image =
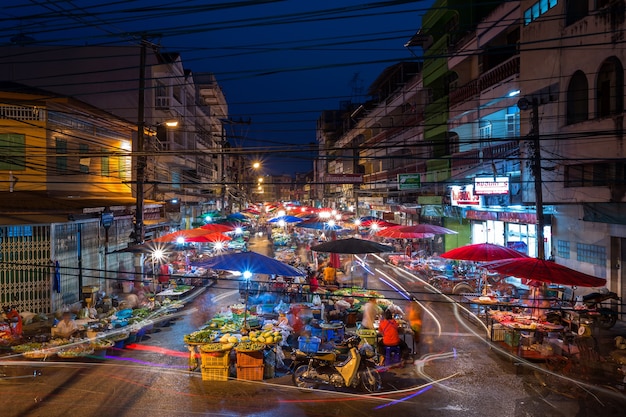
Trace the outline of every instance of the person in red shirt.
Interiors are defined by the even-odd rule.
[[[385,347],[400,346],[400,353],[403,363],[409,352],[409,348],[404,340],[399,337],[399,325],[393,317],[392,313],[388,308],[384,315],[384,319],[380,321],[378,331],[382,336],[381,340],[378,343],[379,353],[381,357],[381,364],[382,366],[385,354]]]
[[[319,282],[315,274],[312,274],[310,277],[309,282],[310,292],[313,293],[319,288]]]

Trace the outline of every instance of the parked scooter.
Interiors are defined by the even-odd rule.
[[[619,300],[618,295],[614,292],[599,293],[595,292],[583,296],[582,301],[588,311],[592,311],[599,314],[598,323],[601,328],[606,329],[612,328],[617,323],[618,314],[615,310],[603,306],[603,302],[609,300]]]
[[[306,353],[296,349],[292,355],[294,361],[293,382],[297,387],[314,389],[321,385],[330,385],[337,388],[344,387],[360,388],[366,392],[376,392],[382,389],[382,379],[376,368],[376,364],[373,360],[375,352],[371,346],[367,349],[359,349],[360,337],[355,335],[350,337],[343,342],[349,349],[346,360],[338,361],[337,352],[324,352]]]

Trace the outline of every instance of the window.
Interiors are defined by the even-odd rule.
[[[590,244],[577,243],[577,260],[582,262],[586,262],[598,265],[605,265],[607,257],[606,256],[606,248],[603,246],[594,245]]]
[[[566,123],[569,124],[579,123],[588,119],[588,83],[585,74],[581,71],[576,71],[569,82],[567,93],[566,102],[567,110]]]
[[[161,109],[165,109],[169,108],[169,98],[168,87],[164,83],[160,81],[156,81],[154,90],[155,92],[155,107]]]
[[[557,256],[558,256],[562,258],[569,259],[570,257],[570,242],[568,241],[561,240],[557,240]]]
[[[480,139],[487,139],[492,137],[492,124],[488,121],[482,121],[480,122],[479,135]]]
[[[79,169],[81,173],[89,173],[90,161],[91,159],[86,155],[81,155],[79,161]],[[82,154],[88,154],[89,152],[89,145],[87,144],[79,144],[79,153]]]
[[[25,162],[25,135],[19,134],[12,134],[7,133],[3,134],[0,134],[0,170],[8,170],[21,171],[26,169]]]
[[[586,164],[570,165],[565,167],[565,187],[583,187],[608,186],[620,181],[620,170],[624,168],[619,164],[599,163],[590,163]]]
[[[103,148],[102,147],[101,152],[104,154],[101,158],[101,176],[106,177],[110,176],[110,160],[109,156],[105,154],[107,151],[107,149]]]
[[[57,174],[63,174],[67,173],[68,169],[68,156],[62,156],[63,154],[67,154],[67,141],[63,139],[55,139],[56,157],[56,168]]]
[[[596,84],[597,85],[596,98],[597,117],[601,118],[619,114],[623,112],[623,85],[624,81],[623,72],[623,68],[620,61],[616,58],[608,58],[602,65],[598,73]]]
[[[514,113],[505,115],[506,137],[509,138],[514,138],[519,137],[520,133],[520,123],[519,112]]]
[[[181,189],[181,179],[180,172],[175,171],[171,171],[171,185],[172,189],[179,190]]]
[[[540,0],[524,11],[524,26],[529,25],[533,21],[537,19],[542,15],[547,12],[558,4],[558,0]]]

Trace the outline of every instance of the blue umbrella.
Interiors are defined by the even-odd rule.
[[[280,216],[273,218],[268,221],[270,223],[276,223],[282,221],[286,223],[298,223],[303,221],[303,219],[293,216],[286,215],[284,216]]]
[[[220,255],[204,260],[192,263],[192,266],[204,267],[219,270],[237,271],[242,273],[247,272],[254,274],[261,274],[291,276],[304,276],[305,273],[293,267],[275,259],[253,252],[240,252]]]
[[[235,213],[232,213],[226,216],[226,219],[230,220],[249,221],[248,217],[243,214],[239,212]]]
[[[297,227],[312,229],[319,230],[324,230],[337,231],[342,230],[342,227],[336,224],[331,225],[327,222],[313,221],[305,221],[298,224]]]

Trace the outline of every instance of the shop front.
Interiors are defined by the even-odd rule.
[[[471,221],[471,237],[473,243],[491,243],[515,249],[532,257],[537,257],[537,236],[536,213],[504,211],[490,211],[468,210],[465,213],[465,218]],[[546,225],[544,231],[544,248],[546,254],[550,254],[552,235],[551,216],[545,216],[546,220]]]

